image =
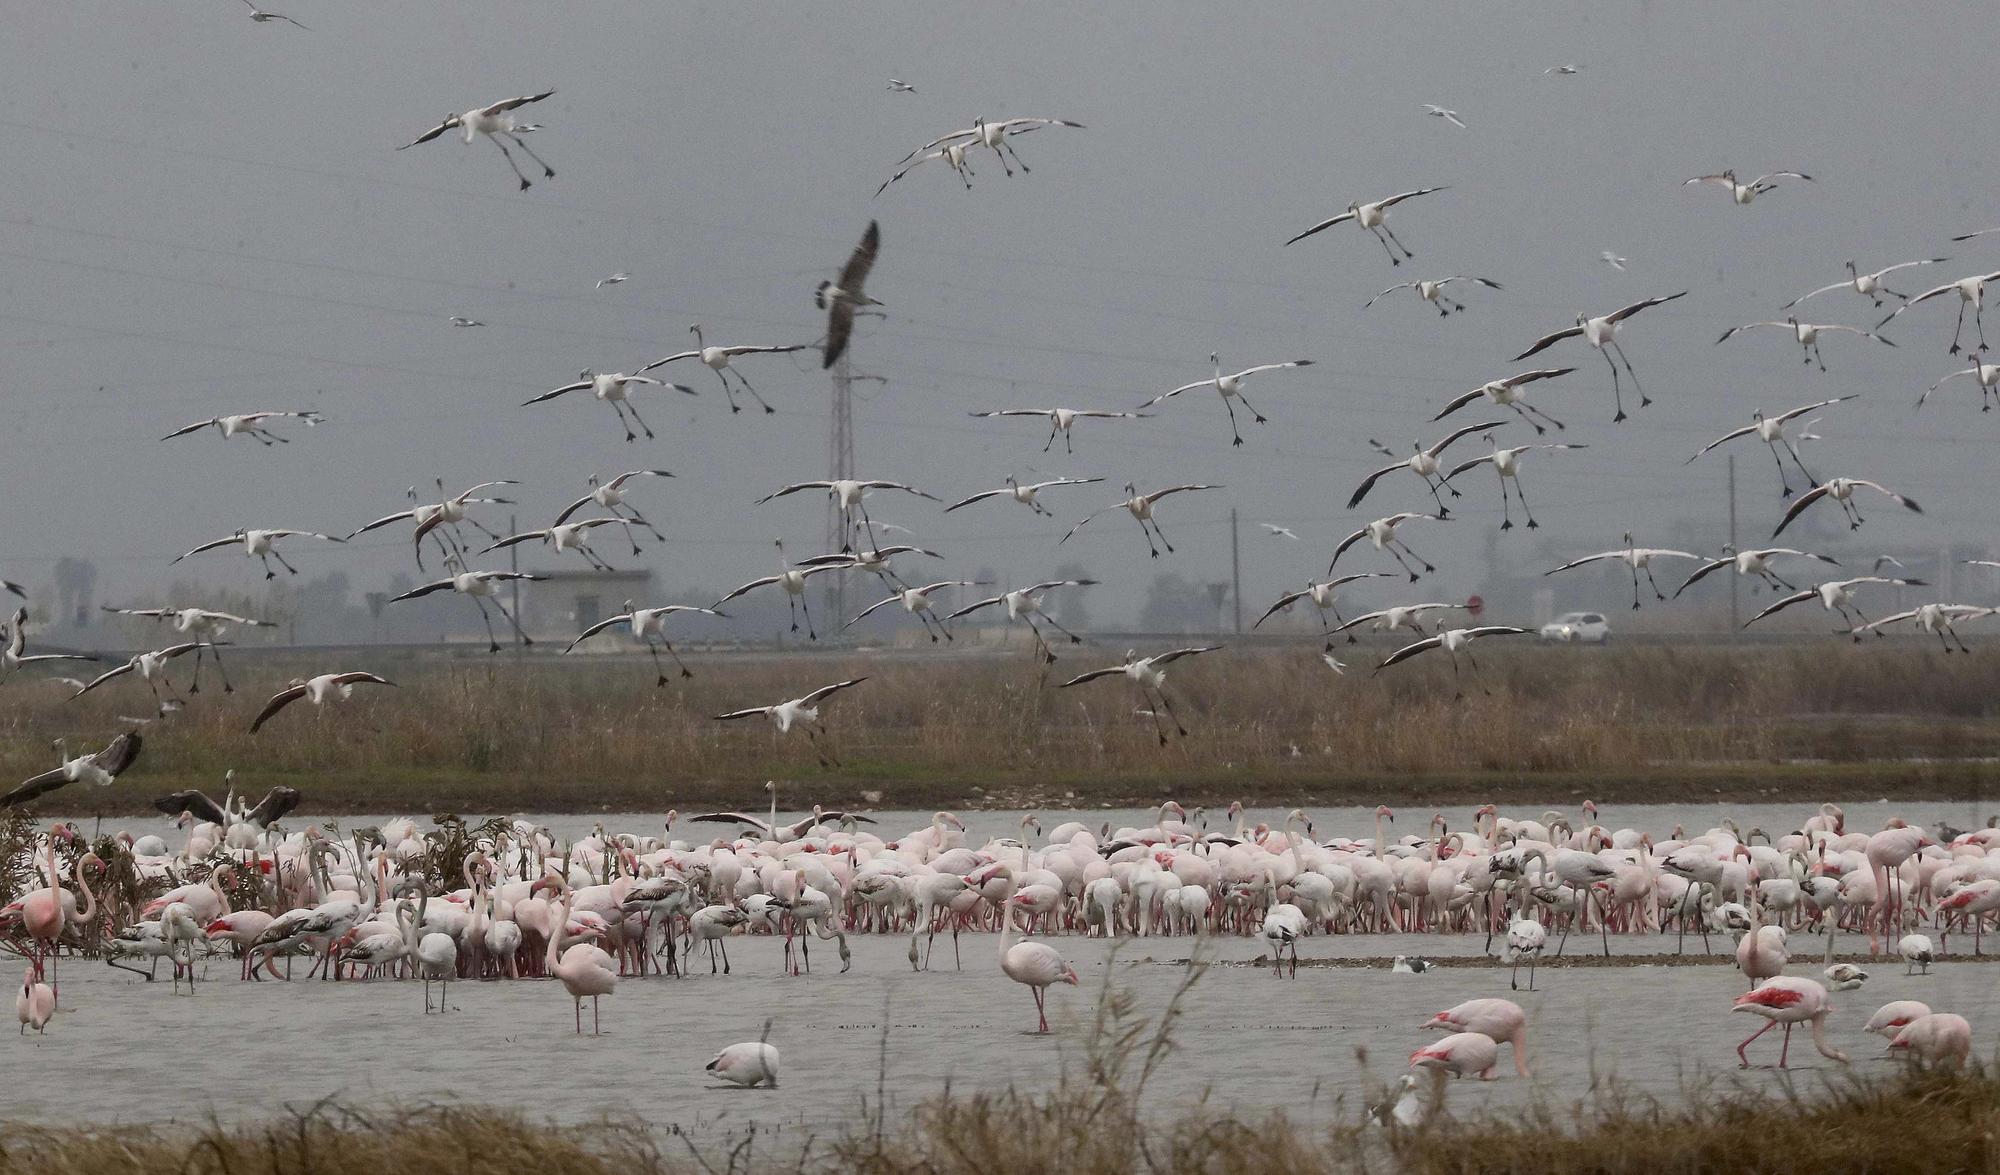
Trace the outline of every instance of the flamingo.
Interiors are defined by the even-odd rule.
[[[763,504],[778,498],[813,489],[824,489],[829,499],[837,505],[849,528],[854,528],[853,517],[857,511],[863,523],[871,533],[875,524],[869,519],[864,499],[869,490],[895,490],[940,503],[942,499],[907,484],[886,480],[830,479],[793,483],[757,499],[754,504]],[[851,544],[843,531],[843,551],[851,550]]]
[[[1898,1034],[1903,1027],[1916,1020],[1931,1014],[1931,1008],[1921,1001],[1900,1000],[1886,1003],[1873,1015],[1864,1027],[1864,1031],[1892,1038]]]
[[[577,1034],[581,1035],[581,1000],[587,996],[593,1001],[593,1036],[599,1035],[599,1004],[602,996],[614,993],[618,980],[616,968],[610,955],[592,942],[576,941],[563,950],[565,935],[572,932],[567,911],[559,901],[551,906],[551,928],[545,961],[548,972],[559,980],[573,1000]]]
[[[1511,482],[1526,514],[1528,529],[1537,529],[1539,525],[1528,506],[1518,476],[1520,459],[1529,452],[1540,450],[1562,450],[1581,449],[1588,446],[1574,443],[1540,443],[1506,448],[1497,447],[1490,453],[1459,464],[1441,479],[1441,484],[1447,484],[1460,475],[1482,464],[1490,464],[1495,468],[1503,493],[1503,517],[1502,530],[1512,529],[1513,525],[1508,510],[1507,487]],[[1484,439],[1492,445],[1492,439],[1489,433]]]
[[[1165,746],[1167,739],[1164,728],[1159,721],[1159,711],[1163,710],[1184,738],[1188,733],[1176,715],[1164,690],[1166,666],[1179,659],[1219,650],[1223,646],[1203,646],[1177,649],[1143,658],[1137,656],[1136,650],[1128,649],[1125,661],[1120,664],[1083,673],[1063,682],[1059,688],[1067,688],[1098,679],[1121,675],[1138,685],[1144,700],[1157,703],[1154,720],[1160,744]]]
[[[1363,614],[1345,622],[1332,630],[1336,633],[1348,632],[1349,643],[1357,643],[1351,630],[1365,623],[1370,623],[1374,632],[1408,629],[1422,635],[1424,631],[1422,621],[1424,614],[1431,611],[1464,610],[1467,605],[1438,602],[1427,602],[1415,604],[1392,606],[1388,608]]]
[[[1343,627],[1348,623],[1339,611],[1337,589],[1349,583],[1371,578],[1394,578],[1390,572],[1367,572],[1346,575],[1309,583],[1305,588],[1285,593],[1262,614],[1250,627],[1254,630],[1273,615],[1288,608],[1302,598],[1309,599],[1319,613],[1326,650],[1332,650],[1332,636],[1336,629],[1327,627],[1325,615],[1329,610]]]
[[[823,744],[829,736],[819,716],[819,702],[838,691],[858,685],[868,679],[862,677],[839,682],[816,689],[804,696],[771,705],[745,708],[714,716],[717,721],[729,721],[762,715],[772,722],[780,735],[788,734],[795,725],[804,730],[817,753],[822,766],[833,766],[836,762]]]
[[[1771,586],[1790,592],[1798,590],[1796,585],[1784,579],[1770,569],[1771,560],[1780,556],[1791,556],[1814,560],[1833,566],[1839,566],[1837,561],[1829,557],[1793,548],[1771,548],[1739,550],[1725,546],[1725,557],[1708,561],[1692,573],[1676,590],[1671,598],[1676,598],[1692,584],[1725,567],[1733,567],[1737,575],[1757,575]]]
[[[1663,601],[1667,598],[1661,591],[1651,572],[1650,564],[1654,559],[1679,558],[1703,560],[1703,556],[1674,549],[1638,548],[1633,545],[1632,535],[1629,531],[1624,534],[1625,548],[1592,554],[1571,561],[1543,573],[1546,576],[1596,562],[1615,559],[1625,563],[1631,571],[1633,590],[1633,608],[1637,610],[1640,606],[1638,573],[1641,569],[1645,570],[1648,583],[1653,589],[1658,600]]]
[[[477,496],[479,491],[495,487],[520,484],[516,480],[502,479],[478,483],[455,495],[446,495],[442,478],[434,480],[441,499],[435,503],[420,503],[409,508],[375,519],[346,536],[347,542],[362,534],[405,520],[414,521],[413,548],[420,571],[423,567],[422,539],[436,531],[438,543],[447,555],[463,553],[467,545],[458,529],[459,522],[469,523],[492,540],[501,537],[470,516],[469,507],[475,504],[515,504],[513,499]],[[416,490],[413,485],[406,493],[412,502],[416,502]]]
[[[1461,1003],[1437,1014],[1422,1027],[1447,1032],[1471,1032],[1486,1036],[1496,1043],[1511,1044],[1518,1076],[1531,1077],[1526,1056],[1527,1048],[1526,1014],[1517,1003],[1503,998],[1478,998]]]
[[[584,630],[564,650],[565,654],[571,652],[584,640],[618,624],[628,624],[632,636],[644,644],[656,668],[656,686],[665,686],[669,681],[659,663],[658,650],[654,642],[655,636],[674,659],[683,678],[692,678],[693,674],[680,659],[665,635],[665,623],[668,617],[678,612],[693,612],[722,618],[724,614],[713,609],[687,605],[670,604],[656,607],[637,608],[630,599],[624,601],[624,612],[604,619]]]
[[[943,622],[934,616],[931,595],[946,588],[978,585],[977,581],[939,581],[921,586],[899,589],[887,597],[868,606],[842,626],[843,631],[879,609],[894,604],[900,604],[907,613],[918,617],[931,641],[935,643],[941,634],[947,640],[953,640],[952,634]]]
[[[1739,206],[1748,206],[1760,195],[1775,189],[1777,179],[1790,178],[1813,182],[1813,177],[1797,171],[1779,171],[1759,176],[1747,183],[1739,182],[1733,169],[1726,169],[1721,173],[1695,177],[1685,180],[1682,186],[1697,184],[1711,184],[1729,189],[1734,203]]]
[[[1994,615],[1999,609],[1980,606],[1943,603],[1926,603],[1914,609],[1883,617],[1855,631],[1855,640],[1859,641],[1861,631],[1874,631],[1879,638],[1883,627],[1904,621],[1913,621],[1919,630],[1936,634],[1947,653],[1954,652],[1952,641],[1957,641],[1957,651],[1969,653],[1970,649],[1956,631],[1956,623]]]
[[[1529,991],[1533,991],[1535,970],[1546,944],[1546,928],[1539,921],[1521,917],[1509,924],[1503,961],[1511,964],[1510,988],[1518,990],[1518,965],[1523,956],[1529,957],[1530,963]]]
[[[1878,331],[1903,312],[1930,299],[1954,292],[1958,295],[1958,318],[1955,327],[1953,340],[1948,349],[1950,354],[1958,354],[1961,350],[1960,340],[1964,311],[1968,304],[1973,308],[1976,327],[1980,340],[1976,350],[1982,352],[1988,349],[1984,339],[1982,317],[1984,288],[1988,283],[2000,281],[2000,272],[1976,274],[1943,284],[1910,298],[1875,326]]]
[[[1439,508],[1437,516],[1441,520],[1450,518],[1449,511],[1437,491],[1443,484],[1442,479],[1437,480],[1442,452],[1460,439],[1475,433],[1486,433],[1503,425],[1505,421],[1489,421],[1462,427],[1427,448],[1417,441],[1412,442],[1413,456],[1370,473],[1355,489],[1346,504],[1349,509],[1356,508],[1381,478],[1398,471],[1407,469],[1423,479]],[[1455,403],[1439,414],[1439,418],[1479,393],[1474,393]],[[1453,488],[1451,492],[1454,498],[1463,496]]]
[[[279,540],[291,537],[308,537],[336,543],[344,543],[346,539],[322,533],[291,529],[240,529],[230,535],[204,543],[174,558],[170,563],[176,563],[197,554],[241,543],[247,556],[259,559],[263,566],[266,580],[274,579],[277,574],[270,569],[269,560],[274,557],[292,576],[299,574],[298,570],[287,562],[275,545]]]
[[[476,135],[484,135],[499,148],[519,180],[521,190],[526,191],[532,183],[521,171],[503,140],[510,141],[544,169],[544,178],[554,178],[555,172],[519,139],[518,134],[527,129],[512,113],[524,106],[542,101],[555,93],[554,89],[534,94],[506,99],[487,106],[448,116],[440,124],[397,150],[401,150],[433,140],[453,129],[461,129],[464,144],[472,144]]]
[[[162,437],[162,441],[192,434],[213,427],[224,440],[239,435],[247,436],[268,447],[275,444],[290,443],[289,439],[270,431],[262,422],[275,419],[299,419],[310,428],[324,421],[324,415],[315,411],[259,411],[246,413],[218,416],[183,426]]]
[[[1849,260],[1844,263],[1850,275],[1849,279],[1815,289],[1780,307],[1781,310],[1788,310],[1819,294],[1850,288],[1862,296],[1869,297],[1877,308],[1883,305],[1882,293],[1907,302],[1907,296],[1887,288],[1881,281],[1886,275],[1908,268],[1942,263],[1950,259],[1939,257],[1903,262],[1865,273],[1859,271],[1855,261]]]
[[[485,604],[489,599],[513,628],[525,648],[534,643],[513,615],[499,599],[499,588],[502,583],[546,580],[546,576],[514,571],[469,571],[456,553],[445,556],[445,569],[449,574],[447,578],[422,585],[390,598],[387,602],[401,602],[448,590],[472,598],[480,611],[489,635],[489,651],[497,653],[500,647]]]
[[[982,117],[975,120],[971,128],[954,131],[931,141],[899,161],[899,165],[907,164],[921,154],[949,146],[955,142],[963,148],[982,146],[993,150],[1009,178],[1014,172],[1006,159],[1010,153],[1025,175],[1031,171],[1008,139],[1044,127],[1060,127],[1084,129],[1081,123],[1061,118],[1019,117],[989,121]]]
[[[1846,325],[1802,323],[1793,317],[1782,321],[1760,321],[1728,328],[1717,340],[1718,344],[1739,333],[1761,327],[1785,329],[1793,333],[1805,356],[1803,361],[1808,364],[1817,363],[1822,373],[1826,370],[1818,339],[1824,332],[1844,332],[1851,333],[1894,347],[1894,342],[1861,328]]]
[[[1051,432],[1042,452],[1048,452],[1059,432],[1064,438],[1066,453],[1074,453],[1071,441],[1073,424],[1080,419],[1136,419],[1149,418],[1144,413],[1089,409],[1057,408],[1008,409],[970,412],[971,416],[978,418],[1024,417],[1043,417],[1051,422]]]
[[[697,359],[712,370],[721,382],[733,414],[742,411],[733,396],[733,390],[725,373],[734,371],[742,389],[761,405],[767,415],[776,410],[761,398],[740,371],[732,367],[732,360],[752,354],[787,354],[807,349],[810,344],[710,346],[705,343],[702,324],[696,323],[689,328],[697,341],[697,347],[655,360],[640,368],[641,374],[684,359]]]
[[[1436,567],[1420,556],[1396,535],[1398,528],[1410,521],[1419,519],[1441,521],[1446,520],[1443,515],[1417,512],[1402,512],[1374,520],[1348,535],[1336,547],[1327,566],[1329,576],[1340,555],[1365,537],[1376,550],[1387,550],[1408,574],[1411,582],[1416,582],[1420,577],[1404,558],[1405,554],[1419,562],[1426,572],[1436,572]]]
[[[1708,452],[1733,439],[1754,434],[1767,445],[1779,469],[1781,477],[1781,496],[1789,497],[1792,491],[1780,455],[1788,452],[1809,486],[1818,481],[1804,465],[1796,444],[1785,433],[1785,426],[1793,420],[1816,410],[1856,398],[1858,393],[1830,398],[1793,408],[1767,417],[1760,408],[1753,413],[1753,422],[1727,433],[1711,442],[1687,460],[1688,465]]]
[[[1474,640],[1497,636],[1531,634],[1534,630],[1513,626],[1494,625],[1446,630],[1398,649],[1376,667],[1375,674],[1429,650],[1442,648],[1447,651],[1453,666],[1455,687],[1459,679],[1458,655],[1463,650],[1475,673],[1479,668],[1468,647]],[[1456,697],[1464,697],[1461,691]]]
[[[711,610],[719,610],[723,604],[758,588],[775,584],[782,586],[788,597],[788,605],[792,608],[790,631],[795,633],[799,630],[798,613],[803,608],[809,639],[818,639],[812,623],[809,604],[805,597],[806,581],[811,575],[842,568],[849,565],[833,563],[791,566],[783,566],[783,540],[775,540],[782,569],[777,575],[761,577],[739,586],[711,605]]]
[[[1153,542],[1155,533],[1169,554],[1175,549],[1165,535],[1154,516],[1155,505],[1161,500],[1175,493],[1219,489],[1224,487],[1210,484],[1188,484],[1169,487],[1141,495],[1133,482],[1127,482],[1124,488],[1126,499],[1095,511],[1081,519],[1058,542],[1058,546],[1064,543],[1092,519],[1122,508],[1138,521],[1147,540],[1151,557],[1158,558],[1160,552]]]
[[[1057,659],[1035,620],[1037,616],[1068,638],[1072,644],[1080,644],[1083,639],[1048,615],[1044,608],[1046,593],[1061,588],[1095,586],[1099,581],[1085,578],[1045,581],[1019,589],[1012,589],[997,596],[975,601],[958,609],[944,618],[946,622],[994,605],[1004,607],[1008,621],[1024,621],[1030,629],[1045,661],[1051,663]]]
[[[615,516],[622,517],[647,529],[658,541],[665,542],[664,535],[649,521],[627,502],[627,483],[638,477],[656,477],[673,478],[675,474],[663,469],[627,470],[601,482],[596,473],[589,476],[590,492],[570,504],[555,519],[556,524],[566,523],[578,510],[593,503]],[[634,541],[632,554],[637,555],[642,552]]]
[[[1850,529],[1859,529],[1863,519],[1851,500],[1856,489],[1865,487],[1882,494],[1898,505],[1913,513],[1922,513],[1922,509],[1915,501],[1876,482],[1863,479],[1836,477],[1809,490],[1794,501],[1772,534],[1773,539],[1805,510],[1821,498],[1828,498],[1840,504],[1850,524]]]
[[[1012,901],[1014,881],[1009,872],[1006,884],[1006,899],[1001,906],[1003,929],[998,948],[1000,970],[1011,980],[1030,987],[1038,1010],[1038,1033],[1045,1034],[1050,1031],[1046,1018],[1045,1000],[1047,988],[1056,983],[1079,984],[1078,975],[1056,950],[1046,944],[1032,941],[1014,942],[1015,929],[1014,914],[1016,904]]]
[[[1647,406],[1651,401],[1644,393],[1617,339],[1623,324],[1643,310],[1684,297],[1688,290],[1665,296],[1652,298],[1628,305],[1604,316],[1591,317],[1579,312],[1576,318],[1576,325],[1544,336],[1513,359],[1517,362],[1529,357],[1566,338],[1581,337],[1604,357],[1614,376],[1615,423],[1625,419],[1617,364],[1612,361],[1613,352],[1625,365],[1626,374],[1630,375],[1640,396],[1640,407]]]
[[[576,391],[590,391],[594,399],[611,404],[618,416],[627,442],[635,442],[636,436],[626,418],[627,411],[649,440],[656,436],[637,411],[636,404],[630,398],[631,385],[667,387],[687,395],[696,395],[695,389],[682,385],[669,383],[642,374],[658,364],[653,364],[641,369],[638,373],[611,372],[600,373],[585,369],[577,381],[563,385],[530,398],[521,406],[529,406],[545,402]]]
[[[1872,575],[1841,580],[1825,581],[1783,598],[1768,606],[1744,623],[1745,628],[1763,618],[1793,605],[1817,599],[1825,610],[1838,612],[1848,628],[1840,631],[1852,632],[1869,624],[1868,619],[1854,603],[1855,588],[1863,584],[1884,584],[1898,586],[1926,586],[1925,580],[1884,577]]]
[[[1447,185],[1410,190],[1370,203],[1352,202],[1345,212],[1318,223],[1283,243],[1287,246],[1339,224],[1350,220],[1376,237],[1390,257],[1393,265],[1400,265],[1402,259],[1414,256],[1385,224],[1389,209],[1403,201],[1449,189]],[[1396,249],[1402,250],[1402,258],[1397,257]]]
[[[330,701],[350,699],[356,684],[378,684],[394,687],[396,683],[366,671],[346,671],[337,673],[317,675],[309,679],[294,679],[288,688],[272,696],[250,725],[250,733],[254,734],[271,718],[295,701],[303,698],[320,707]]]
[[[1945,383],[1953,379],[1968,376],[1975,378],[1981,390],[1981,412],[1989,412],[1992,406],[1988,401],[1989,395],[1996,399],[2000,398],[2000,365],[1980,362],[1968,368],[1947,374],[1935,383],[1920,396],[1916,407],[1921,408],[1931,394]]]
[[[1242,400],[1256,423],[1262,424],[1268,422],[1243,396],[1242,388],[1248,377],[1261,372],[1311,366],[1314,360],[1300,360],[1259,365],[1226,375],[1220,371],[1218,352],[1211,352],[1213,375],[1209,378],[1186,384],[1156,396],[1140,405],[1137,411],[1143,413],[1146,408],[1152,407],[1180,394],[1202,388],[1212,388],[1220,395],[1228,412],[1234,436],[1233,446],[1244,445],[1234,414],[1232,400]]]
[[[1490,1080],[1497,1057],[1497,1042],[1480,1032],[1459,1031],[1410,1054],[1409,1064],[1413,1068],[1423,1068],[1458,1077],[1476,1075],[1482,1080]]]
[[[101,750],[71,758],[67,756],[67,741],[59,736],[52,744],[60,759],[60,766],[29,778],[0,797],[0,808],[14,807],[75,782],[87,782],[100,787],[108,786],[135,762],[145,742],[138,731],[129,731],[116,736]]]
[[[1557,378],[1575,372],[1574,368],[1538,369],[1519,373],[1502,379],[1489,381],[1453,399],[1431,420],[1435,422],[1483,397],[1495,407],[1508,407],[1533,426],[1539,436],[1547,432],[1541,420],[1561,430],[1566,427],[1562,422],[1526,402],[1526,392],[1522,390],[1526,385],[1548,379]],[[1478,425],[1469,431],[1484,431]]]
[[[740,1087],[755,1088],[760,1082],[772,1089],[777,1088],[779,1065],[779,1051],[777,1047],[761,1041],[737,1043],[724,1048],[705,1066],[705,1070],[714,1074],[719,1079]]]
[[[1421,300],[1434,306],[1442,318],[1455,311],[1461,312],[1467,307],[1444,292],[1444,288],[1451,282],[1468,282],[1496,290],[1505,288],[1499,283],[1485,278],[1459,274],[1437,279],[1423,279],[1397,284],[1380,291],[1364,304],[1364,310],[1371,308],[1375,302],[1395,291],[1406,289],[1414,291]]]
[[[197,647],[194,677],[189,693],[199,693],[199,671],[204,653],[215,659],[217,671],[222,675],[224,693],[233,692],[215,642],[232,625],[263,628],[277,628],[277,623],[238,616],[230,613],[194,607],[179,608],[169,607],[148,609],[120,608],[104,605],[101,609],[108,613],[152,618],[169,622],[175,631],[193,637],[202,647]]]
[[[1815,1047],[1824,1056],[1844,1064],[1849,1060],[1845,1054],[1827,1044],[1824,1034],[1825,1019],[1832,1010],[1825,987],[1817,981],[1801,977],[1778,976],[1769,979],[1733,1001],[1732,1012],[1745,1012],[1766,1018],[1766,1023],[1737,1046],[1741,1068],[1749,1068],[1745,1050],[1750,1042],[1779,1024],[1784,1024],[1785,1038],[1778,1069],[1787,1068],[1790,1033],[1795,1024],[1809,1022]]]
[[[1887,1047],[1891,1051],[1904,1050],[1913,1060],[1923,1064],[1962,1069],[1969,1059],[1972,1042],[1972,1030],[1968,1021],[1960,1016],[1948,1013],[1933,1013],[1915,1019],[1899,1030]]]
[[[32,965],[25,971],[20,991],[16,996],[15,1008],[22,1036],[31,1026],[40,1034],[45,1034],[47,1024],[54,1014],[56,1001],[53,989],[48,984],[38,981],[36,968]]]
[[[26,637],[27,611],[25,607],[17,607],[10,624],[0,627],[5,634],[4,644],[0,644],[0,678],[3,678],[23,665],[56,661],[98,661],[98,657],[91,654],[26,654]],[[18,585],[0,580],[0,586],[25,598],[25,593]]]
[[[1039,503],[1038,495],[1041,490],[1053,487],[1072,485],[1095,484],[1106,480],[1100,477],[1086,478],[1059,478],[1023,485],[1010,475],[1005,478],[1003,487],[977,493],[945,507],[944,512],[951,512],[969,504],[995,497],[1006,496],[1017,502],[1030,507],[1036,514],[1053,517],[1053,513]]]

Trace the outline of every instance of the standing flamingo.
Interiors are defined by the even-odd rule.
[[[1825,987],[1817,981],[1799,977],[1779,976],[1769,980],[1734,1001],[1732,1012],[1747,1012],[1765,1017],[1768,1022],[1736,1047],[1742,1068],[1750,1067],[1745,1050],[1748,1044],[1781,1022],[1785,1028],[1785,1040],[1781,1051],[1779,1069],[1787,1068],[1790,1032],[1800,1022],[1810,1022],[1815,1046],[1822,1055],[1845,1064],[1849,1060],[1845,1054],[1827,1044],[1824,1034],[1825,1019],[1832,1010]]]
[[[1007,883],[1007,899],[1001,903],[1003,930],[998,949],[1000,968],[1009,979],[1031,987],[1038,1010],[1038,1033],[1045,1034],[1049,1032],[1045,1009],[1046,989],[1056,983],[1079,984],[1078,975],[1055,949],[1043,943],[1028,941],[1014,943],[1014,904],[1011,899],[1014,883],[1010,872]]]
[[[574,942],[565,951],[562,946],[568,927],[568,912],[560,902],[551,906],[550,919],[551,928],[545,961],[548,972],[561,981],[575,1004],[576,1034],[581,1034],[581,1001],[587,995],[593,1000],[593,1036],[599,1035],[599,1001],[602,995],[614,994],[618,979],[614,963],[610,955],[592,942]]]
[[[1935,1013],[1915,1018],[1897,1033],[1887,1046],[1891,1050],[1906,1050],[1912,1060],[1924,1064],[1955,1068],[1962,1067],[1970,1056],[1972,1031],[1969,1021],[1958,1015],[1946,1013]]]

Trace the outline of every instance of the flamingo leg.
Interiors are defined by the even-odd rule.
[[[1768,1020],[1763,1026],[1753,1033],[1737,1046],[1741,1068],[1748,1068],[1749,1064],[1745,1051],[1748,1045],[1776,1025],[1776,1021]]]

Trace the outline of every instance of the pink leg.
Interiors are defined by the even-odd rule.
[[[1776,1025],[1776,1021],[1767,1021],[1763,1026],[1744,1040],[1737,1048],[1741,1068],[1748,1068],[1749,1064],[1745,1050],[1749,1044]]]
[[[1793,1025],[1790,1023],[1786,1023],[1781,1053],[1780,1070],[1788,1068],[1788,1058],[1789,1038]]]

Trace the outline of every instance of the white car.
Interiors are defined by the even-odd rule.
[[[1607,643],[1611,635],[1607,620],[1600,612],[1570,612],[1541,627],[1538,634],[1543,641],[1595,644]]]

